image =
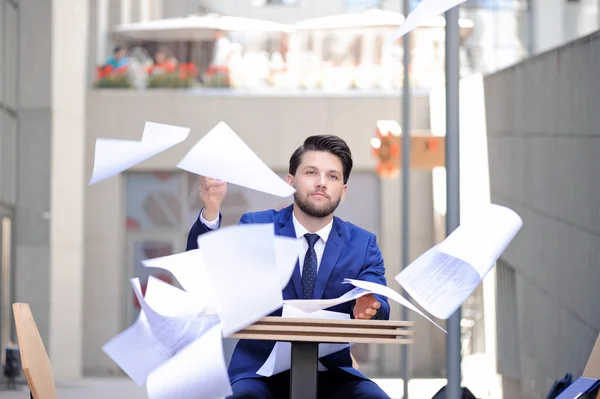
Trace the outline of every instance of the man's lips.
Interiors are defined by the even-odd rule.
[[[326,194],[319,192],[315,192],[310,195],[312,196],[316,196],[326,198],[328,199],[329,198]]]

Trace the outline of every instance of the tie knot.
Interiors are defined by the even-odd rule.
[[[320,238],[319,235],[315,234],[308,233],[304,235],[306,240],[308,243],[310,248],[314,247],[314,245],[318,240]]]

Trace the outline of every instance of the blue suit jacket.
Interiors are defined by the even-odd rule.
[[[345,278],[363,280],[386,285],[384,263],[374,234],[334,216],[333,227],[329,236],[318,271],[313,299],[324,299],[337,298],[355,287],[350,284],[342,284]],[[237,380],[260,377],[256,373],[266,360],[274,347],[275,341],[240,340],[235,349],[229,367],[229,374],[232,385]],[[275,235],[296,237],[292,216],[293,209],[292,205],[279,211],[272,210],[244,214],[238,223],[274,223]],[[362,378],[367,378],[353,368],[349,348],[320,359],[321,363],[330,370],[336,369],[345,371]],[[300,267],[298,262],[291,279],[283,291],[283,299],[298,299],[302,297]],[[198,218],[189,234],[186,250],[198,249],[197,240],[199,235],[210,231]],[[376,296],[381,305],[375,319],[389,320],[389,304],[386,297]],[[353,317],[353,307],[355,302],[351,301],[327,310],[346,313]],[[272,314],[272,316],[281,316],[281,309]]]

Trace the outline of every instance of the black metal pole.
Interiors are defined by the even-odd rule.
[[[409,230],[410,222],[409,218],[410,196],[410,184],[411,118],[410,62],[411,56],[411,37],[410,32],[403,36],[403,84],[402,107],[402,208],[401,213],[402,223],[401,264],[403,269],[407,267],[409,263]],[[409,345],[401,345],[401,377],[403,381],[403,399],[409,398],[408,390],[409,374]],[[410,12],[410,0],[403,0],[403,10],[406,17]],[[402,306],[401,320],[408,320],[409,316],[408,309]]]
[[[459,136],[459,27],[458,22],[459,8],[458,6],[446,11],[446,50],[445,60],[446,74],[446,154],[445,154],[447,186],[446,235],[450,235],[460,224]],[[459,308],[449,319],[447,325],[447,347],[446,372],[448,382],[446,392],[446,399],[461,399],[461,393],[461,309]]]

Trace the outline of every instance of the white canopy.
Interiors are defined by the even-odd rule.
[[[402,13],[379,9],[369,9],[364,11],[310,19],[298,22],[292,25],[257,19],[221,15],[213,13],[204,15],[191,15],[187,17],[163,19],[119,25],[113,29],[113,37],[114,41],[125,40],[172,41],[188,41],[213,40],[215,31],[266,32],[283,32],[340,29],[354,29],[366,27],[386,27],[395,28],[401,25],[405,19]],[[421,27],[445,27],[445,20],[444,16],[438,16]],[[459,19],[460,28],[473,28],[473,21],[465,19]]]
[[[274,22],[255,19],[214,14],[192,15],[187,17],[156,20],[119,25],[113,29],[113,39],[119,40],[177,41],[210,40],[214,38],[214,32],[219,31],[283,32],[293,31],[293,26]]]
[[[370,27],[383,27],[385,26],[396,27],[402,24],[405,18],[403,14],[395,12],[379,9],[369,9],[365,11],[341,14],[324,17],[315,18],[301,21],[295,24],[296,28],[300,30],[312,30],[335,29],[349,28]]]
[[[374,8],[363,11],[316,18],[304,20],[296,23],[295,26],[298,30],[321,30],[369,27],[398,27],[404,22],[405,18],[403,14],[396,12]],[[445,18],[441,15],[420,26],[425,27],[445,27]],[[472,28],[474,25],[472,21],[467,19],[459,19],[459,26],[462,28]]]

